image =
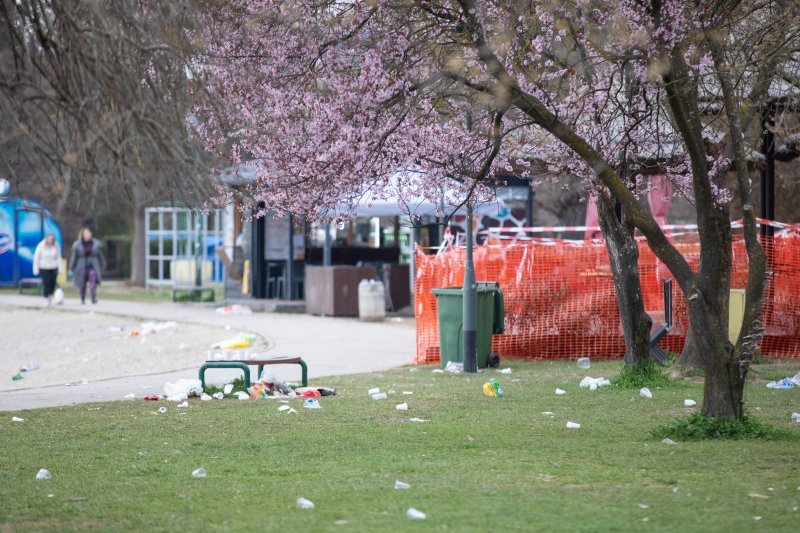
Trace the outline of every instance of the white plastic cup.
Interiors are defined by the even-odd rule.
[[[578,368],[583,369],[589,369],[590,367],[590,359],[587,357],[577,358],[577,364]]]

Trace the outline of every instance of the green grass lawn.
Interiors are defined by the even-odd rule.
[[[765,381],[797,373],[800,363],[757,365],[747,392],[749,409],[758,419],[784,431],[784,437],[765,441],[710,441],[665,445],[649,434],[652,429],[692,410],[683,407],[684,398],[702,400],[701,380],[684,380],[655,391],[653,400],[639,397],[638,391],[606,388],[593,392],[577,387],[583,375],[614,376],[620,363],[595,364],[585,372],[566,362],[517,362],[509,376],[492,371],[472,377],[432,373],[430,368],[331,378],[316,383],[336,387],[339,396],[320,399],[321,410],[305,410],[293,399],[298,414],[279,413],[277,400],[201,402],[195,398],[183,411],[168,402],[127,401],[13,413],[27,420],[16,424],[3,412],[0,445],[0,531],[60,529],[147,530],[388,531],[402,529],[494,530],[601,530],[740,531],[749,529],[796,530],[800,515],[800,425],[789,422],[792,411],[800,411],[800,390],[768,390]],[[480,387],[489,374],[502,380],[505,398],[484,397]],[[371,386],[398,392],[387,400],[373,401],[366,393]],[[425,521],[413,521],[404,517],[409,506],[429,514]],[[301,495],[317,504],[314,510],[299,510],[294,503]],[[34,479],[39,467],[49,468],[54,478],[40,482]],[[205,479],[194,479],[190,473],[200,466],[209,472]],[[396,479],[412,484],[410,490],[393,490]],[[407,413],[394,408],[405,399],[411,407]],[[567,420],[582,424],[579,430],[566,430]],[[553,394],[556,386],[567,390],[565,397]],[[169,410],[163,415],[156,411],[163,404]],[[411,416],[427,422],[410,423]]]
[[[164,287],[162,291],[156,288],[147,289],[143,287],[133,286],[119,280],[110,280],[102,283],[98,288],[98,299],[129,301],[151,303],[172,302],[172,287]],[[63,287],[66,299],[79,300],[79,292],[70,279]],[[23,290],[25,295],[41,295],[41,289],[31,288]],[[17,294],[19,289],[13,288],[1,288],[0,294]],[[216,288],[215,293],[215,301],[219,302],[224,296],[223,288]]]

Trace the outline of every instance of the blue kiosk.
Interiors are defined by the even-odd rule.
[[[32,261],[37,244],[42,240],[47,233],[52,233],[63,252],[63,242],[61,230],[50,212],[37,202],[15,197],[0,197],[0,286],[17,286],[22,279],[34,277]]]

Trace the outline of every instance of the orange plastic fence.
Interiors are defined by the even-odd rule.
[[[605,244],[595,241],[571,241],[552,239],[532,239],[475,247],[474,254],[477,281],[499,281],[505,300],[505,333],[493,336],[492,348],[502,357],[521,359],[571,359],[582,357],[609,359],[623,357],[625,348]],[[800,357],[800,233],[785,229],[774,237],[763,239],[770,261],[770,273],[764,312],[765,333],[760,346],[766,357]],[[452,247],[436,255],[427,255],[419,249],[416,256],[415,309],[417,329],[416,363],[434,363],[440,361],[436,297],[430,293],[432,288],[461,286],[464,273],[465,253],[463,247]],[[640,241],[640,273],[646,310],[657,324],[664,320],[663,279],[672,277],[668,269],[655,256],[645,242]],[[673,328],[659,345],[666,350],[680,353],[687,333],[688,317],[685,299],[677,285],[673,283]],[[742,237],[734,235],[732,288],[745,288],[747,274],[747,258]],[[695,269],[699,260],[699,245],[696,232],[672,237],[673,241]]]

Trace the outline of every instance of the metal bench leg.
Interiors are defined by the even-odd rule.
[[[243,377],[246,389],[251,386],[250,371],[249,367],[243,363],[227,362],[221,361],[219,362],[211,362],[203,364],[200,368],[199,373],[199,378],[201,381],[201,385],[205,390],[205,380],[204,378],[206,370],[210,368],[228,368],[241,369],[243,372]]]
[[[307,372],[307,366],[305,362],[301,359],[298,364],[301,366],[302,372],[302,383],[303,387],[307,387],[308,385]]]

